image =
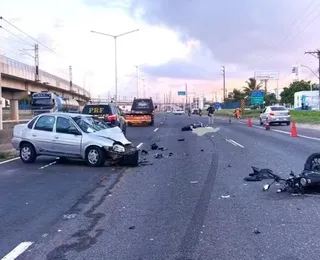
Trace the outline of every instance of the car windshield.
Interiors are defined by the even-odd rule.
[[[288,110],[284,107],[280,106],[275,106],[271,107],[271,110],[274,111],[286,111]]]
[[[105,129],[107,128],[103,125],[99,125],[92,117],[76,116],[78,117],[73,117],[73,119],[76,123],[81,129],[83,132],[87,133],[91,133]]]

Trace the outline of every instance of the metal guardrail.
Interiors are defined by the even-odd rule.
[[[33,81],[35,80],[35,67],[25,64],[2,55],[0,55],[0,67],[1,65],[0,71],[5,74]],[[39,79],[42,84],[46,83],[46,84],[62,89],[66,91],[70,91],[70,85],[69,81],[56,76],[45,71],[39,70]],[[77,85],[73,84],[73,89],[75,93],[88,97],[90,97],[90,92]]]

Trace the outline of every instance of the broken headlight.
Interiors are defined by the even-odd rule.
[[[120,145],[121,144],[117,144],[113,145],[113,150],[116,152],[122,153],[126,151],[125,150],[124,146]]]

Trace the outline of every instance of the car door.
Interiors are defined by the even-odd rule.
[[[55,116],[43,115],[44,116],[40,116],[31,132],[31,140],[35,146],[37,153],[54,155],[53,148],[54,133],[53,131],[55,123]]]
[[[266,117],[267,113],[266,115],[267,108],[264,108],[260,116],[262,122],[265,122],[266,121]]]
[[[81,149],[82,135],[73,122],[68,118],[62,116],[58,116],[57,118],[54,137],[53,146],[54,152],[58,155],[56,156],[71,157],[81,157]],[[75,135],[75,131],[79,131],[79,134]]]

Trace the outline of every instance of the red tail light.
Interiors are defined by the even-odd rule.
[[[274,113],[272,112],[268,114],[271,116],[274,116]]]
[[[110,121],[115,121],[116,119],[116,115],[111,115],[107,117],[107,120]]]

